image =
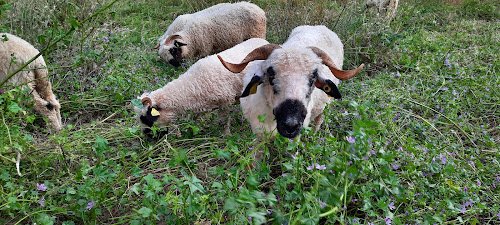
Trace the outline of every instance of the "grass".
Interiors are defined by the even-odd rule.
[[[17,34],[42,50],[73,27],[78,29],[64,38],[44,55],[49,67],[54,91],[60,101],[65,127],[59,134],[49,133],[45,120],[31,110],[30,95],[19,88],[1,86],[0,103],[0,223],[7,224],[286,224],[500,224],[500,138],[499,32],[499,4],[494,1],[464,1],[453,4],[431,1],[401,1],[395,18],[390,22],[376,15],[375,9],[365,9],[362,1],[254,1],[268,13],[268,41],[282,43],[294,27],[305,24],[324,24],[336,32],[345,44],[345,70],[365,62],[364,72],[339,86],[344,99],[326,106],[323,128],[315,134],[307,127],[300,142],[281,137],[255,146],[255,138],[237,106],[232,111],[231,135],[222,133],[224,122],[219,111],[198,115],[189,113],[167,129],[168,135],[151,139],[143,134],[134,116],[131,100],[146,90],[155,90],[181,74],[196,60],[185,62],[181,68],[173,68],[158,61],[153,46],[176,16],[197,11],[222,1],[118,1],[106,11],[81,24],[75,24],[105,6],[111,1],[43,1],[23,0],[14,2],[0,1],[0,31]],[[249,170],[253,148],[265,148],[266,160],[259,169]],[[19,174],[15,164],[20,156]]]

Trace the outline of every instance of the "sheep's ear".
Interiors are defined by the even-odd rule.
[[[263,82],[262,80],[263,77],[258,75],[254,75],[251,80],[247,85],[244,90],[241,96],[241,97],[245,97],[252,94],[255,94],[257,90],[258,85],[259,85]]]
[[[183,46],[186,46],[188,44],[180,42],[176,40],[175,42],[174,40],[174,46],[179,48]]]
[[[320,89],[324,91],[329,97],[333,97],[336,99],[341,99],[342,96],[341,95],[336,85],[331,80],[327,79],[323,81],[320,80],[322,79],[317,79],[315,83],[315,86]]]

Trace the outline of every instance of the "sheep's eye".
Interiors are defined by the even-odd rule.
[[[273,68],[271,67],[270,66],[267,70],[267,76],[269,77],[269,81],[271,85],[274,85],[275,72]]]

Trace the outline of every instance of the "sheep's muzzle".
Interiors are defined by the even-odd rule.
[[[275,108],[274,111],[277,123],[277,129],[279,133],[283,136],[287,138],[293,138],[297,136],[300,132],[305,118],[307,114],[307,110],[304,105],[300,101],[296,100],[292,100],[288,99]]]

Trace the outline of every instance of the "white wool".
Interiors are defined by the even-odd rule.
[[[177,41],[187,45],[180,47],[182,53],[180,58],[185,58],[204,57],[230,48],[250,38],[265,38],[266,26],[266,21],[265,12],[255,4],[244,2],[240,2],[232,4],[224,3],[216,5],[204,10],[191,15],[187,18],[181,18],[181,23],[189,18],[181,30],[172,33],[169,35],[181,35]],[[158,51],[161,60],[168,63],[172,60],[180,61],[174,57],[170,51],[174,48],[175,41],[167,43],[164,41],[160,43]],[[168,36],[165,35],[161,39],[166,40]]]
[[[60,130],[62,127],[60,112],[60,105],[52,91],[51,84],[47,77],[48,73],[46,64],[42,56],[40,56],[22,70],[9,79],[7,83],[11,83],[14,85],[19,85],[28,82],[25,86],[31,90],[35,100],[34,109],[41,113],[44,116],[48,118],[52,126],[56,130]],[[6,77],[39,53],[39,51],[26,41],[14,35],[6,33],[0,33],[0,80],[3,81]],[[4,38],[9,39],[4,42]]]

